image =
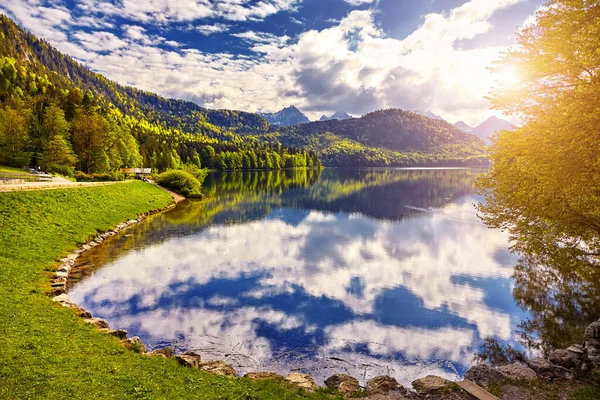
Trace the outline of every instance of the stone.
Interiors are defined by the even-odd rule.
[[[245,374],[244,377],[253,380],[276,379],[283,379],[283,376],[280,375],[275,373],[269,372],[252,372]]]
[[[557,349],[552,352],[549,357],[549,361],[553,364],[569,369],[577,370],[581,369],[583,363],[583,357],[577,354],[572,352],[565,349]]]
[[[318,387],[311,376],[309,375],[298,373],[289,373],[285,378],[285,380],[299,387],[309,391],[315,391]]]
[[[99,318],[87,318],[89,319],[84,319],[84,322],[87,323],[95,325],[97,328],[102,329],[109,329],[110,327],[106,320]]]
[[[236,372],[234,368],[229,364],[223,361],[217,360],[210,360],[212,361],[199,362],[199,369],[206,371],[213,374],[224,376],[236,376]]]
[[[584,354],[583,346],[579,345],[573,345],[566,349],[566,350],[579,355],[584,355],[585,353]]]
[[[519,363],[510,364],[496,368],[500,372],[508,379],[515,380],[523,380],[527,381],[536,380],[537,376],[534,370],[530,368],[526,365]]]
[[[192,368],[198,368],[201,360],[201,356],[194,353],[186,353],[175,356],[175,357],[179,364],[185,367]]]
[[[587,327],[584,334],[584,339],[585,347],[589,360],[595,363],[600,363],[600,319]]]
[[[100,331],[117,337],[121,339],[125,339],[127,336],[127,331],[125,330],[118,330],[105,328],[101,328]]]
[[[67,273],[69,272],[63,271],[57,271],[56,274],[57,277],[60,278],[67,278],[69,274]]]
[[[128,223],[129,225],[134,224],[138,222],[137,220],[131,219],[133,220],[129,220]]]
[[[66,282],[64,281],[58,281],[60,282],[55,282],[51,284],[51,287],[54,288],[64,288],[66,286]]]
[[[361,388],[358,380],[351,376],[343,374],[335,374],[325,380],[325,384],[328,388],[335,389],[340,393],[344,394],[348,394],[356,392],[360,390]]]
[[[71,266],[66,264],[63,264],[59,266],[58,272],[64,272],[69,273],[72,268]]]
[[[161,348],[155,349],[149,354],[156,355],[162,355],[166,357],[167,358],[172,358],[175,356],[175,352],[173,348],[174,347],[164,347],[166,348]]]
[[[403,386],[398,383],[394,378],[387,376],[378,376],[371,379],[367,382],[367,389],[369,393],[384,393],[392,391],[404,391]]]
[[[411,383],[418,395],[425,396],[431,394],[438,391],[449,387],[453,383],[446,379],[436,376],[430,375],[425,377],[417,379]]]
[[[77,312],[79,317],[82,318],[86,319],[90,319],[92,318],[92,314],[90,312],[83,309],[78,309]]]
[[[135,337],[128,338],[122,342],[125,346],[129,348],[136,347],[139,351],[141,353],[145,353],[146,349],[143,343],[139,337],[137,336],[133,336]]]
[[[59,303],[68,302],[66,303],[70,302],[70,300],[69,296],[65,293],[64,293],[54,297],[53,298],[52,300],[55,302],[61,302]]]
[[[504,374],[491,366],[486,364],[480,364],[472,367],[465,374],[464,378],[473,382],[485,388],[489,387],[493,383],[497,381],[501,380],[505,378]]]
[[[548,361],[541,358],[535,358],[528,361],[528,366],[534,370],[539,378],[551,381],[556,380],[572,380],[575,376],[573,372],[563,367],[559,366],[553,364]]]

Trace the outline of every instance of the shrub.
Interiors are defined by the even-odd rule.
[[[114,181],[123,181],[124,177],[122,173],[116,172],[101,173],[91,174],[87,174],[82,172],[78,172],[75,177],[78,182],[91,182]]]
[[[156,176],[156,182],[160,185],[187,197],[200,197],[201,195],[200,189],[201,183],[195,176],[186,171],[180,170],[171,170]]]

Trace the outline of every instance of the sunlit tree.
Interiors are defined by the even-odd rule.
[[[524,121],[523,127],[512,132],[501,132],[495,138],[491,150],[492,168],[477,184],[488,203],[479,207],[485,221],[492,227],[507,228],[512,234],[517,250],[540,254],[559,243],[578,257],[599,256],[600,249],[600,51],[600,2],[585,0],[551,0],[537,13],[537,22],[518,33],[518,47],[507,53],[494,68],[499,73],[510,69],[515,71],[516,79],[501,86],[492,94],[491,99],[496,108],[518,116]]]

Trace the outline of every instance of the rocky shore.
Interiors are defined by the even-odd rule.
[[[518,363],[495,367],[486,364],[476,365],[466,373],[463,382],[454,382],[435,376],[426,376],[412,382],[412,388],[406,388],[389,376],[378,376],[369,380],[364,387],[352,376],[337,373],[324,381],[325,387],[332,391],[346,396],[367,398],[375,400],[398,399],[527,399],[534,394],[537,386],[555,382],[567,383],[559,387],[566,387],[580,375],[591,371],[600,367],[600,319],[587,327],[582,342],[563,349],[554,350],[547,359],[535,358],[523,363]],[[237,379],[237,373],[231,365],[223,361],[213,360],[203,361],[201,355],[194,352],[178,353],[171,347],[148,351],[138,336],[128,337],[127,330],[111,328],[105,320],[93,317],[91,313],[71,301],[67,293],[67,283],[70,272],[81,254],[103,243],[104,240],[133,225],[144,220],[148,215],[172,208],[176,204],[172,204],[161,210],[157,210],[120,224],[90,241],[60,260],[60,265],[52,280],[52,300],[62,306],[70,308],[87,323],[91,324],[101,331],[119,338],[124,346],[146,355],[156,357],[174,358],[182,366]],[[284,376],[269,372],[250,372],[243,377],[251,380],[274,379],[294,385],[308,391],[316,391],[319,387],[310,375],[294,372]],[[490,391],[498,392],[500,388],[508,388],[508,393],[493,395]]]

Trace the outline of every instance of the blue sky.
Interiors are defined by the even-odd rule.
[[[515,31],[532,18],[544,0],[148,0],[11,0],[0,4],[0,10],[29,30],[96,71],[118,82],[172,97],[194,101],[205,107],[239,109],[249,111],[276,111],[288,105],[296,105],[312,119],[338,110],[357,115],[378,109],[392,107],[434,111],[452,122],[461,119],[474,124],[493,114],[485,97],[496,80],[486,68],[515,41]]]

